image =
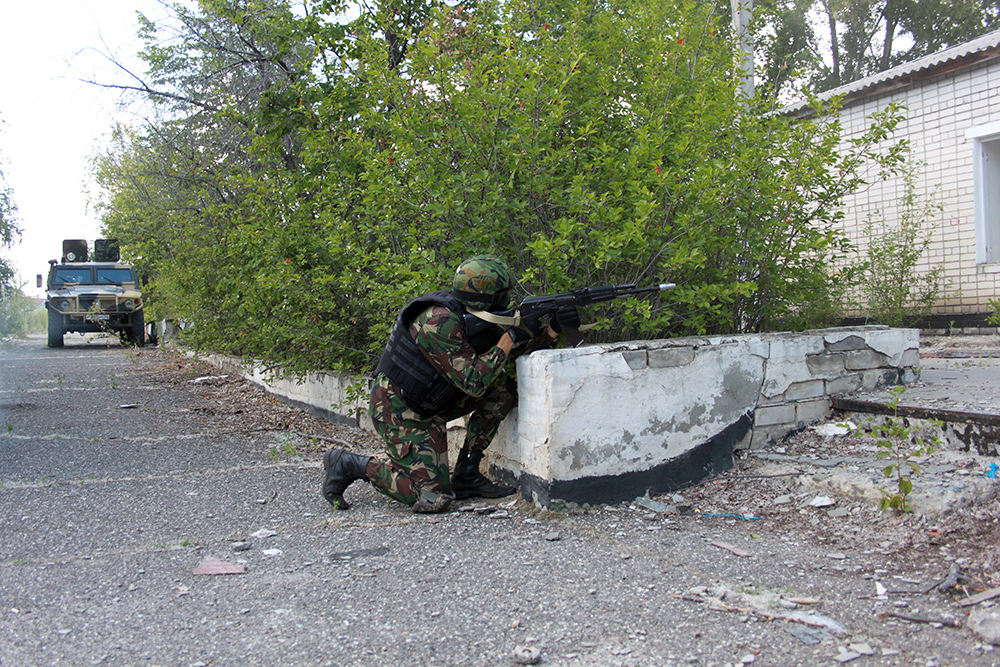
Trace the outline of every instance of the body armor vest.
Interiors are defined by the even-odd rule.
[[[403,400],[411,409],[426,417],[441,413],[464,399],[467,395],[440,375],[424,353],[416,344],[409,331],[410,326],[417,315],[433,305],[440,305],[459,315],[464,330],[464,319],[467,315],[465,307],[447,289],[422,295],[405,306],[398,317],[376,370],[377,374],[384,374],[395,387]],[[497,327],[491,327],[492,331],[486,336],[477,336],[475,341],[470,342],[479,355],[497,343],[503,332]]]

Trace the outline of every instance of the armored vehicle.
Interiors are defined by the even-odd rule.
[[[142,347],[145,342],[145,327],[142,294],[135,269],[130,263],[121,262],[117,242],[98,238],[91,258],[87,242],[83,240],[67,240],[63,242],[63,255],[60,261],[51,260],[46,284],[46,308],[48,312],[48,347],[62,347],[65,333],[116,331],[124,343]],[[41,288],[42,275],[38,275],[38,283]]]

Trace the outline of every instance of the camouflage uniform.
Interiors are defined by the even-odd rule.
[[[452,494],[448,463],[446,426],[448,421],[470,414],[465,443],[471,450],[481,452],[490,444],[502,421],[516,403],[516,387],[513,378],[503,372],[507,355],[496,346],[478,355],[466,339],[459,315],[440,305],[433,305],[416,317],[410,327],[410,333],[419,348],[426,353],[433,366],[448,381],[468,396],[440,414],[424,416],[409,408],[385,374],[377,375],[371,396],[369,413],[376,429],[386,442],[387,463],[373,459],[367,467],[368,481],[384,495],[410,505],[422,498],[428,504],[440,503]]]
[[[554,324],[548,321],[551,314],[534,312],[522,317],[506,310],[515,281],[507,263],[491,255],[476,255],[459,265],[451,290],[431,292],[411,301],[400,313],[378,365],[370,403],[370,415],[376,429],[386,442],[387,463],[334,448],[324,454],[323,496],[337,510],[350,508],[343,495],[352,482],[365,479],[384,495],[412,506],[415,512],[442,512],[453,498],[503,497],[517,491],[512,487],[496,484],[481,474],[480,467],[485,449],[516,402],[516,383],[503,371],[513,345],[522,345],[525,353],[550,345],[563,315],[556,311]],[[464,447],[459,451],[453,475],[449,471],[446,423],[463,415],[470,415]],[[466,334],[465,313],[471,313],[490,326],[473,328],[471,338]],[[571,320],[580,320],[573,308]]]

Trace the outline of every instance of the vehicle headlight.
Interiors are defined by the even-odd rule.
[[[59,310],[64,311],[70,310],[71,304],[68,300],[63,300],[59,302],[58,301],[58,306]]]
[[[132,310],[134,307],[134,302],[130,299],[128,299],[123,302],[124,309],[128,310]]]
[[[66,259],[70,262],[72,262],[76,260],[76,254],[73,252],[68,252],[66,255]]]

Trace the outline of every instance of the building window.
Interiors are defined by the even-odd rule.
[[[973,144],[974,181],[976,232],[976,264],[989,264],[1000,263],[1000,121],[970,128],[966,133],[966,139],[971,139]]]

